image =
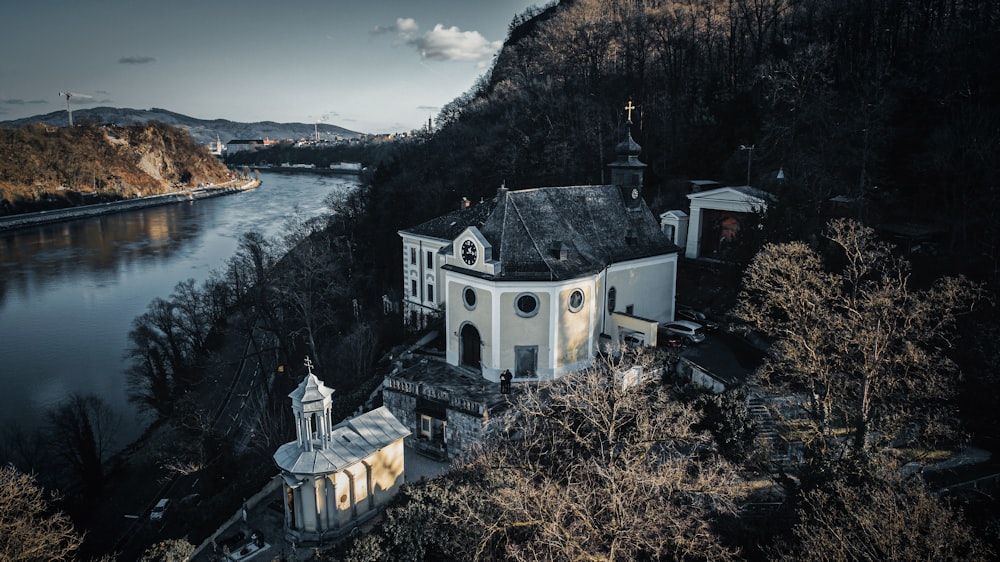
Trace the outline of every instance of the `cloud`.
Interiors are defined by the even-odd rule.
[[[441,108],[437,106],[425,106],[421,105],[423,106],[418,106],[415,108],[421,111],[437,111]]]
[[[503,44],[499,41],[489,41],[477,31],[463,31],[456,26],[446,27],[442,24],[436,24],[432,30],[419,35],[419,26],[413,18],[397,18],[394,24],[386,26],[380,25],[371,30],[372,34],[394,33],[404,43],[417,49],[422,59],[440,61],[476,62],[481,66],[487,65]]]
[[[489,62],[494,54],[501,48],[503,42],[497,41],[490,42],[477,31],[463,31],[454,26],[445,28],[442,24],[436,24],[432,30],[418,37],[410,39],[408,43],[416,47],[423,59],[442,61],[477,62],[483,64]]]
[[[395,33],[404,37],[408,37],[419,30],[419,26],[413,18],[397,18],[394,24],[386,26],[379,25],[372,29],[371,34]]]
[[[155,62],[156,58],[149,56],[143,56],[135,55],[133,56],[129,56],[121,57],[118,62],[121,64],[146,64],[150,63]]]
[[[25,100],[17,98],[11,98],[9,99],[0,99],[0,104],[9,105],[19,105],[44,104],[49,103],[45,100],[38,99],[34,100]]]

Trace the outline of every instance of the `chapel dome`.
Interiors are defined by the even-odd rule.
[[[616,154],[620,156],[633,157],[637,157],[641,151],[641,146],[631,137],[631,129],[632,123],[629,119],[626,124],[626,139],[616,145]]]

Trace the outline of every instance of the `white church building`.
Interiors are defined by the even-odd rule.
[[[641,147],[632,139],[629,120],[625,140],[616,147],[617,159],[611,165],[611,184],[509,190],[501,186],[495,199],[475,205],[464,204],[459,210],[399,232],[403,246],[404,320],[412,329],[420,329],[439,314],[443,322],[446,369],[414,368],[385,377],[384,402],[416,438],[450,458],[477,438],[476,430],[503,399],[496,393],[502,372],[510,370],[514,383],[551,380],[589,366],[597,353],[625,343],[655,345],[658,324],[673,320],[679,248],[664,232],[642,198],[644,165],[638,158]]]

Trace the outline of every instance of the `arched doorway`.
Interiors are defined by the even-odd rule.
[[[471,323],[466,323],[462,328],[460,334],[460,366],[468,367],[479,370],[481,365],[481,339],[478,331]]]

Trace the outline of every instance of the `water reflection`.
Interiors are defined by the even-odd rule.
[[[324,211],[324,199],[333,192],[344,192],[355,186],[355,179],[348,176],[262,174],[263,185],[255,191],[200,201],[139,210],[0,234],[0,403],[0,421],[34,427],[41,423],[43,410],[73,392],[96,393],[125,414],[128,439],[137,436],[142,424],[131,423],[135,413],[126,400],[124,377],[126,362],[123,357],[132,320],[144,311],[154,297],[168,297],[177,283],[191,277],[201,283],[213,269],[221,269],[235,250],[240,233],[255,229],[269,236],[277,235],[284,220],[293,212],[312,217]]]
[[[132,265],[135,261],[148,259],[169,260],[182,249],[185,242],[202,234],[205,224],[213,224],[219,206],[194,203],[183,203],[130,213],[99,217],[17,231],[0,236],[0,306],[10,290],[23,298],[32,293],[33,288],[50,284],[54,279],[69,276],[101,276]]]

